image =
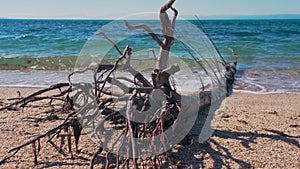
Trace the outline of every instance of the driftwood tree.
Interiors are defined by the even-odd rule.
[[[63,101],[62,107],[59,111],[69,112],[67,116],[62,124],[20,145],[9,150],[6,156],[0,161],[0,165],[11,158],[22,148],[31,144],[34,155],[34,162],[37,163],[37,157],[40,150],[41,139],[45,139],[60,153],[64,154],[60,147],[55,144],[52,140],[66,130],[69,150],[72,154],[71,147],[71,142],[72,134],[75,139],[76,149],[76,153],[78,150],[78,143],[83,129],[98,141],[98,148],[91,158],[90,163],[90,168],[93,168],[97,156],[104,151],[103,147],[110,147],[114,153],[107,152],[106,168],[108,168],[112,162],[110,162],[108,156],[113,156],[115,159],[115,167],[129,167],[131,160],[133,168],[138,168],[138,159],[151,161],[154,168],[160,168],[162,162],[161,157],[167,157],[170,166],[172,166],[172,161],[168,154],[168,147],[173,146],[164,136],[159,136],[170,128],[174,129],[182,127],[176,123],[183,110],[181,103],[182,96],[176,91],[170,82],[170,76],[181,70],[177,64],[169,66],[169,55],[174,39],[174,34],[178,12],[173,6],[176,0],[171,0],[160,8],[160,19],[161,31],[163,35],[163,40],[157,35],[145,24],[137,25],[131,25],[127,20],[124,25],[131,31],[138,29],[144,29],[160,47],[159,53],[156,62],[156,67],[153,69],[151,81],[147,79],[139,72],[134,69],[130,64],[132,49],[128,45],[123,51],[103,32],[96,34],[102,36],[111,43],[120,56],[114,64],[99,64],[96,69],[89,68],[79,71],[72,72],[69,76],[69,83],[57,84],[45,89],[38,91],[27,97],[19,99],[15,102],[0,108],[0,111],[7,109],[11,109],[25,106],[32,102],[45,99],[52,100],[54,99]],[[92,71],[94,75],[94,80],[93,84],[72,84],[71,77],[78,73],[82,73],[86,71]],[[143,147],[152,147],[153,151],[158,151],[151,157],[142,157],[142,152],[137,148],[141,144],[135,139],[150,140],[154,139],[158,136],[159,145],[154,144],[150,141]],[[134,81],[127,77],[116,78],[111,75],[118,70],[127,71],[133,76]],[[109,124],[120,124],[118,132],[120,136],[113,140],[112,134],[106,128],[113,127]],[[114,85],[126,94],[121,95],[112,92],[107,84]],[[47,91],[59,91],[57,95],[43,96]],[[121,108],[117,108],[121,100],[126,100],[127,104]],[[204,102],[202,106],[209,104],[211,99],[206,93],[203,97],[207,97],[207,102]],[[135,86],[129,87],[123,84],[121,80],[125,80]],[[167,13],[168,10],[173,11],[174,15],[171,20]],[[140,112],[153,112],[148,115],[140,116]],[[79,97],[83,97],[84,102],[75,102]],[[108,144],[104,139],[112,139]],[[198,113],[196,108],[193,113]],[[124,151],[123,155],[120,151]]]
[[[170,86],[168,77],[169,71],[173,73],[180,70],[178,65],[173,65],[172,67],[168,68],[167,69],[168,65],[169,53],[174,40],[174,34],[176,22],[177,14],[178,16],[178,11],[173,7],[171,6],[174,4],[175,0],[170,0],[168,3],[161,7],[160,12],[160,17],[161,31],[163,35],[164,39],[162,40],[146,25],[143,24],[139,25],[130,25],[126,20],[125,23],[126,25],[129,30],[142,29],[149,33],[149,34],[157,43],[160,47],[159,53],[156,62],[156,66],[155,73],[159,75],[155,77],[157,82],[153,83],[153,84],[155,88],[156,88],[161,85],[165,85]],[[174,15],[172,21],[170,20],[168,15],[166,11],[170,9],[174,12]]]

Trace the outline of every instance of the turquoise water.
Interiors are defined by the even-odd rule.
[[[236,90],[263,91],[267,92],[288,91],[300,91],[300,20],[205,20],[200,22],[196,20],[191,20],[190,22],[202,29],[204,28],[224,57],[230,62],[230,51],[227,49],[232,47],[239,56],[239,60]],[[38,58],[42,57],[55,56],[61,57],[68,56],[78,56],[86,42],[91,40],[97,30],[112,21],[106,20],[30,20],[2,19],[0,22],[0,57],[33,57]],[[125,43],[140,45],[141,48],[150,47],[156,45],[146,33],[143,37],[133,38]],[[176,45],[172,48],[172,52],[181,56],[182,48]],[[118,36],[122,37],[126,32],[113,32],[116,37]],[[134,21],[138,23],[150,23],[155,21]],[[0,85],[8,85],[6,81],[0,81]],[[159,28],[155,28],[154,32],[159,32]],[[194,40],[197,40],[197,35]]]
[[[90,21],[68,20],[26,20],[8,19],[0,20],[0,56],[5,57],[22,57],[26,56],[31,57],[63,56],[78,56],[80,50],[88,38],[104,24],[108,23],[108,21]]]

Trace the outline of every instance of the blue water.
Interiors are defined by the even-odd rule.
[[[224,20],[222,21],[203,21],[203,23],[213,40],[221,51],[221,53],[226,53],[226,48],[229,47],[235,49],[237,53],[241,55],[241,59],[243,62],[243,67],[250,68],[254,66],[268,66],[276,68],[300,68],[300,20]]]
[[[230,62],[230,52],[227,48],[232,48],[240,56],[238,60],[239,64],[238,67],[239,71],[237,77],[236,90],[242,90],[274,92],[283,90],[286,91],[300,91],[300,20],[208,20],[200,21],[193,20],[188,21],[203,29],[204,28],[224,57]],[[57,56],[61,57],[66,56],[78,56],[84,46],[88,40],[90,41],[95,32],[105,25],[112,21],[106,20],[28,20],[6,19],[0,19],[0,57],[38,57]],[[140,47],[155,45],[149,36],[145,35],[142,39],[139,37],[128,43],[132,43],[140,45]],[[175,45],[172,49],[172,53],[179,53],[182,49]],[[117,36],[121,36],[129,32],[111,32]],[[139,21],[143,23],[152,21]],[[159,28],[154,31],[159,33]],[[5,82],[0,82],[1,86]]]
[[[91,36],[103,25],[110,21],[92,21],[84,20],[86,21],[74,20],[22,20],[8,19],[0,20],[0,56],[7,57],[22,57],[26,56],[31,57],[62,56],[78,56],[80,50],[85,43],[87,39]]]

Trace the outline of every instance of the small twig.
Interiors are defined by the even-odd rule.
[[[126,27],[130,30],[143,29],[156,41],[160,47],[165,48],[165,45],[152,30],[146,25],[145,24],[135,25],[134,26],[128,23],[130,22],[126,21],[125,22]]]
[[[35,143],[37,141],[39,142],[40,139],[44,137],[48,136],[53,133],[57,130],[61,129],[62,128],[70,125],[72,123],[70,122],[66,122],[68,123],[64,123],[54,128],[43,134],[38,136],[33,139],[26,142],[21,145],[20,145],[9,150],[8,153],[14,152],[13,154],[9,156],[4,158],[4,159],[0,161],[0,164],[7,160],[8,159],[12,157],[22,148],[28,145]]]
[[[11,107],[27,101],[32,99],[37,96],[49,91],[57,89],[64,87],[69,87],[66,91],[69,91],[70,87],[69,84],[67,83],[61,83],[53,85],[48,88],[40,90],[26,97],[22,98],[22,99],[10,104],[0,108],[0,111],[7,109]]]
[[[103,149],[100,144],[98,150],[94,153],[90,162],[90,167],[88,168],[93,169],[96,157],[103,151]]]
[[[115,43],[109,38],[107,36],[104,32],[100,32],[95,35],[101,35],[106,39],[112,44],[113,44],[114,48],[117,50],[120,55],[122,55],[122,52],[121,51]]]
[[[64,149],[59,148],[54,142],[50,140],[49,142],[58,152],[64,156],[69,156],[62,150]]]
[[[4,159],[0,160],[0,165],[4,163],[4,162],[12,157],[16,154],[17,154],[17,152],[21,149],[18,149],[14,150],[14,152],[12,151],[10,152],[13,152],[12,154],[5,157]]]
[[[126,55],[129,49],[129,46],[126,46],[124,50],[124,52],[120,58],[115,62],[114,66],[110,71],[107,76],[100,90],[98,95],[100,95],[105,86],[105,85],[107,81],[109,77],[110,79],[110,76],[116,69],[120,61],[125,58]]]

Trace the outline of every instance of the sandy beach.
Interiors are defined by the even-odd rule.
[[[195,143],[191,145],[177,145],[171,151],[171,157],[175,167],[180,168],[289,168],[300,168],[300,137],[299,133],[300,127],[300,93],[266,94],[235,93],[223,101],[222,106],[216,113],[219,118],[216,122],[218,125],[213,135],[209,140],[202,144]],[[67,114],[58,114],[58,120],[48,120],[49,108],[37,107],[17,110],[5,110],[0,112],[0,160],[4,157],[9,149],[19,145],[39,134],[41,134],[62,123]],[[38,157],[38,164],[34,165],[34,156],[30,145],[20,150],[16,155],[0,166],[0,168],[88,168],[90,159],[97,148],[88,135],[82,135],[79,144],[80,153],[76,153],[74,148],[72,153],[74,158],[68,152],[66,143],[63,148],[68,155],[64,156],[59,153],[44,139],[41,140],[41,150]],[[2,88],[0,90],[0,107],[8,102],[6,99],[18,96],[17,91],[20,91],[23,97],[37,90],[37,88]],[[103,168],[105,164],[105,158],[106,154],[104,151],[97,160],[96,168]],[[56,137],[55,142],[60,146],[61,139]],[[168,168],[166,163],[162,168]],[[75,148],[75,143],[71,145]]]
[[[239,3],[233,0],[219,1],[217,8],[214,1],[195,1],[191,2],[175,0],[153,1],[149,4],[126,1],[95,1],[87,3],[83,1],[42,1],[28,0],[17,4],[12,1],[2,2],[0,8],[0,169],[48,169],[139,168],[146,169],[253,168],[268,168],[300,169],[300,25],[300,1],[285,3],[268,0]]]

